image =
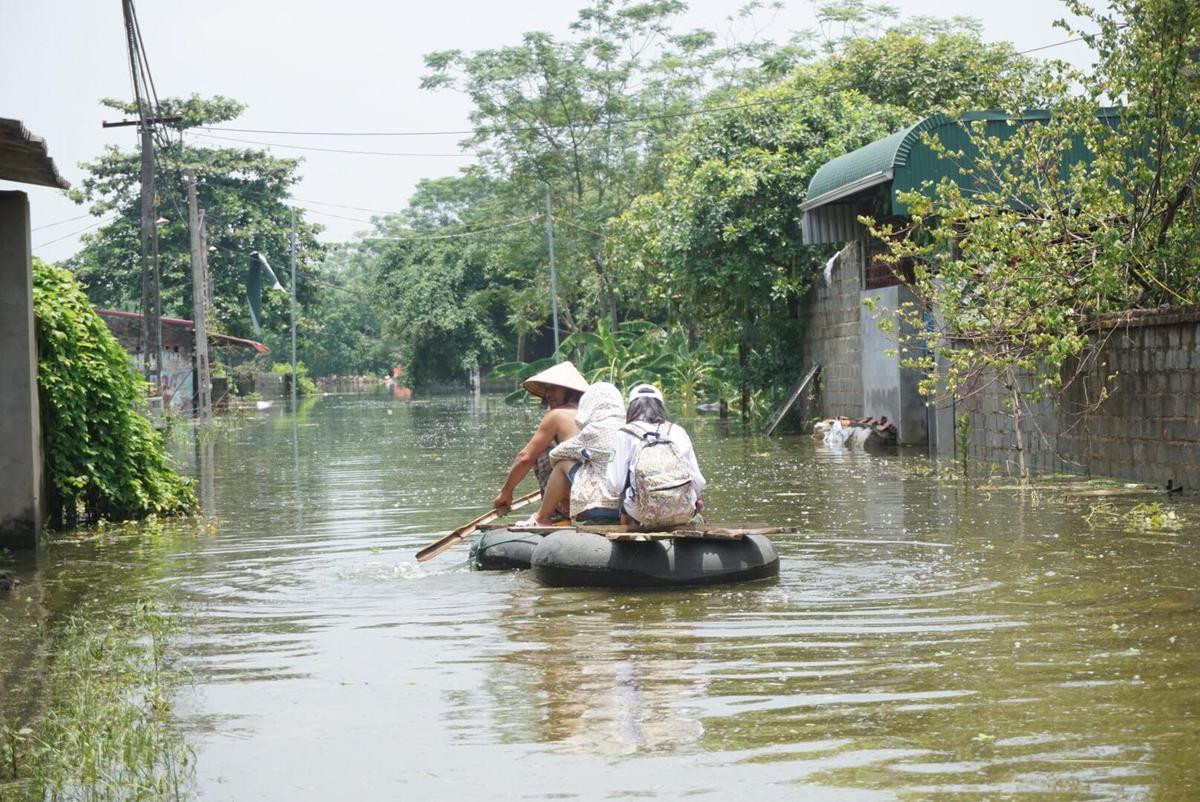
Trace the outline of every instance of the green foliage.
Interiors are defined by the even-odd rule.
[[[181,678],[173,663],[171,648],[177,626],[171,614],[158,606],[136,601],[108,614],[102,626],[82,616],[69,618],[55,627],[52,637],[52,660],[39,695],[51,701],[47,709],[29,721],[0,722],[0,799],[73,800],[178,800],[189,796],[195,758],[172,723],[173,699]]]
[[[518,44],[466,53],[454,50],[428,54],[425,88],[459,90],[471,100],[475,134],[466,142],[480,155],[481,165],[474,173],[500,185],[487,202],[495,219],[500,208],[511,217],[541,212],[547,190],[552,194],[557,224],[560,305],[568,330],[605,316],[614,324],[621,316],[623,300],[640,309],[640,300],[623,298],[610,271],[602,230],[606,221],[622,212],[636,196],[658,188],[663,157],[684,116],[710,92],[748,81],[762,81],[768,73],[756,67],[770,62],[770,75],[788,69],[804,52],[794,41],[780,45],[761,39],[727,44],[713,31],[675,29],[687,5],[677,0],[641,2],[595,0],[581,9],[566,38],[542,32],[527,32]],[[544,295],[546,270],[544,234],[535,226],[505,240],[494,252],[503,259],[507,275]],[[539,328],[550,310],[540,310],[520,291],[508,298],[516,326]],[[751,4],[740,18],[756,10]]]
[[[989,103],[995,98],[994,79],[1002,72],[1025,64],[1005,45],[986,46],[959,26],[922,32],[890,31],[878,39],[849,38],[825,60],[800,68],[776,85],[734,94],[731,109],[700,116],[665,159],[663,189],[638,199],[608,227],[610,258],[628,288],[648,295],[653,308],[697,327],[702,337],[719,349],[736,347],[738,355],[736,382],[741,388],[743,414],[750,414],[754,390],[790,383],[800,370],[796,344],[800,329],[799,302],[830,248],[801,245],[800,212],[812,174],[826,161],[882,137],[934,109],[965,103]],[[882,10],[857,3],[821,12],[858,24],[878,18]]]
[[[314,300],[304,308],[298,322],[298,355],[316,377],[386,375],[399,359],[399,343],[385,331],[385,324],[390,315],[390,306],[378,296],[379,276],[376,263],[364,249],[346,245],[327,247],[323,261],[317,265],[313,279]]]
[[[381,250],[381,269],[385,276],[385,293],[390,298],[389,315],[383,330],[399,344],[400,361],[405,365],[407,381],[418,387],[438,382],[464,383],[470,368],[494,361],[500,352],[502,341],[498,329],[503,319],[502,299],[507,295],[504,286],[490,279],[484,252],[474,243],[451,240],[418,240],[388,243]]]
[[[55,493],[56,519],[71,525],[81,513],[87,518],[117,520],[190,510],[196,503],[190,485],[166,464],[160,437],[137,409],[145,405],[145,385],[132,369],[129,354],[122,349],[101,319],[93,312],[83,291],[69,272],[34,261],[34,309],[37,331],[42,424],[49,478]]]
[[[728,369],[731,355],[712,351],[703,344],[690,341],[685,330],[677,326],[667,329],[647,321],[625,321],[614,328],[605,320],[600,320],[595,331],[576,331],[561,342],[559,357],[572,360],[589,382],[605,381],[626,389],[639,382],[653,383],[681,400],[685,408],[692,408],[700,396],[712,394],[724,398],[729,386],[722,379]],[[512,377],[522,380],[552,365],[556,359],[549,357],[531,362],[511,362],[496,366],[492,375],[498,377]],[[524,391],[519,389],[510,398],[524,397]]]
[[[1195,189],[1200,167],[1200,72],[1193,67],[1200,42],[1200,6],[1188,0],[1117,0],[1108,16],[1073,1],[1067,5],[1099,33],[1084,34],[1099,58],[1090,74],[1059,67],[1058,73],[1041,75],[1033,86],[1018,76],[1004,86],[1011,122],[1033,103],[1045,103],[1049,118],[1006,123],[962,122],[966,146],[951,150],[943,141],[929,140],[936,153],[956,164],[955,177],[902,197],[914,218],[910,228],[875,225],[875,233],[889,240],[890,258],[915,263],[913,288],[919,300],[904,310],[915,339],[928,340],[930,351],[911,365],[928,370],[937,355],[948,369],[939,377],[930,372],[924,392],[962,395],[998,380],[1018,428],[1027,405],[1063,392],[1088,372],[1107,335],[1095,324],[1105,315],[1133,308],[1200,304],[1200,208]],[[1105,400],[1108,385],[1086,389],[1091,404]],[[924,310],[937,309],[936,333],[927,335]],[[1100,113],[1099,103],[1114,98],[1121,104],[1111,113]],[[1020,469],[1027,472],[1019,449]]]
[[[309,376],[309,370],[303,362],[298,360],[296,365],[297,395],[315,395],[319,393],[318,387]],[[271,365],[271,374],[292,376],[292,367],[290,362],[276,362]]]
[[[255,336],[247,311],[245,285],[249,253],[262,252],[283,281],[289,260],[290,218],[287,197],[298,177],[299,160],[274,157],[262,149],[197,145],[186,139],[159,150],[156,177],[156,214],[166,221],[158,229],[163,314],[189,319],[192,315],[192,273],[185,170],[196,175],[198,206],[204,210],[214,314],[208,319],[212,330],[246,338],[263,339],[276,351],[290,343],[289,293],[263,293],[263,336]],[[140,248],[140,151],[109,147],[100,157],[83,166],[87,174],[73,196],[98,216],[116,212],[115,219],[84,238],[84,248],[66,263],[86,287],[95,306],[140,310],[141,289]],[[308,326],[309,310],[328,299],[318,286],[315,268],[322,250],[315,237],[319,229],[298,215],[297,296],[303,339],[320,335]],[[183,116],[182,128],[219,124],[235,119],[245,107],[236,101],[218,96],[207,100],[194,95],[188,99],[163,98],[163,114]],[[127,102],[106,99],[103,105],[128,113],[137,113]]]

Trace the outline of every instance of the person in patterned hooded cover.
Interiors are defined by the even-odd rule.
[[[579,433],[556,446],[549,454],[554,467],[545,488],[542,503],[537,513],[513,527],[520,528],[551,525],[556,511],[566,507],[570,517],[579,520],[616,522],[619,517],[619,496],[608,480],[608,463],[614,452],[620,427],[625,424],[625,408],[621,393],[613,384],[599,381],[591,385],[581,398],[575,420]]]

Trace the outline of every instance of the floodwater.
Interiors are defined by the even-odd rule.
[[[207,519],[87,538],[66,538],[7,565],[24,583],[0,601],[0,677],[35,670],[41,623],[75,610],[102,622],[106,606],[143,593],[165,594],[181,605],[180,654],[191,675],[175,699],[180,728],[196,756],[194,793],[204,800],[565,799],[709,799],[950,800],[1039,799],[1186,800],[1200,798],[1200,508],[1195,498],[1096,494],[1096,485],[1072,482],[981,490],[937,475],[920,453],[886,457],[831,452],[799,435],[768,441],[715,419],[688,421],[711,490],[706,495],[710,520],[763,521],[795,528],[773,538],[783,559],[777,582],[677,592],[574,591],[539,587],[527,573],[480,573],[467,568],[465,545],[418,566],[413,551],[486,508],[537,414],[493,399],[402,402],[380,396],[329,396],[292,415],[272,408],[180,449],[200,483]],[[1186,523],[1176,530],[1129,531],[1128,510],[1156,500]],[[36,706],[41,700],[8,698],[3,706]]]

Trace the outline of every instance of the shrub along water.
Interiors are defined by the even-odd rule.
[[[161,438],[137,408],[145,403],[145,383],[132,371],[129,354],[123,350],[99,316],[94,313],[82,289],[69,271],[34,261],[34,307],[38,340],[41,417],[49,478],[53,491],[52,512],[57,525],[74,525],[80,518],[118,520],[189,511],[196,503],[190,484],[166,463]]]

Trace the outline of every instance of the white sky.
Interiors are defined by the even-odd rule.
[[[419,88],[425,52],[451,48],[472,50],[515,43],[522,32],[543,29],[562,36],[583,3],[578,0],[523,0],[519,2],[374,0],[234,0],[138,0],[138,12],[159,97],[225,94],[249,105],[244,115],[230,125],[248,128],[303,130],[436,130],[469,128],[469,103],[455,92],[425,92]],[[0,48],[6,66],[0,71],[0,117],[18,118],[46,142],[62,176],[76,186],[84,175],[78,164],[95,158],[106,144],[135,147],[135,128],[103,129],[100,122],[117,116],[97,103],[102,96],[131,97],[119,0],[0,0]],[[324,240],[343,240],[366,228],[370,213],[319,205],[313,202],[400,211],[418,180],[451,174],[470,160],[456,157],[386,157],[273,149],[278,155],[303,156],[302,179],[293,195],[303,205],[363,221],[355,222],[306,211],[307,218],[326,226]],[[983,22],[985,39],[1011,41],[1022,51],[1069,38],[1051,23],[1066,13],[1057,0],[967,0],[955,4],[926,0],[891,0],[903,15],[970,15]],[[31,199],[34,253],[51,261],[71,255],[79,244],[78,230],[95,222],[94,217],[51,225],[86,213],[56,190],[0,182],[0,189],[24,189]],[[230,134],[250,139],[321,147],[454,154],[459,137],[333,138]],[[693,0],[685,26],[726,29],[724,21],[743,0]],[[789,31],[816,27],[810,1],[790,0],[766,33],[780,39]],[[1089,52],[1078,42],[1039,53],[1083,64]]]

